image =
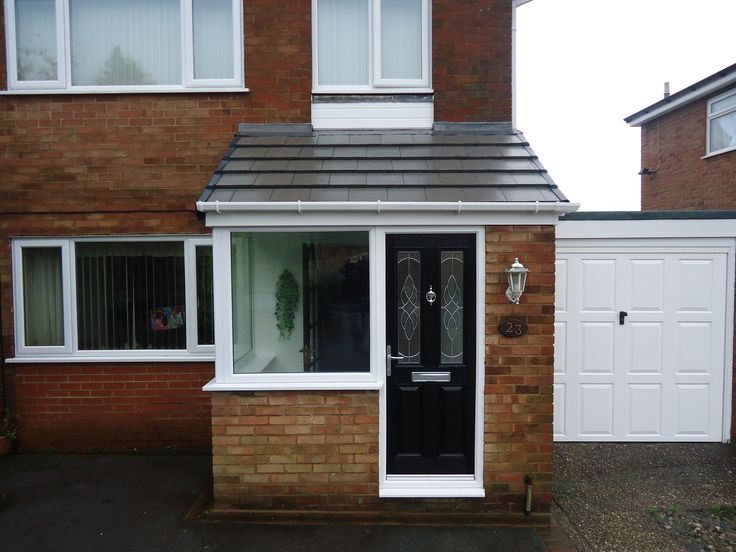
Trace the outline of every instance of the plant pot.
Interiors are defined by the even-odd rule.
[[[12,447],[12,442],[9,437],[4,436],[0,436],[0,456],[4,456],[10,452]]]

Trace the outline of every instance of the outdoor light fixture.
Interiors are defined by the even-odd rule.
[[[514,262],[509,269],[506,269],[508,283],[508,287],[505,294],[507,299],[514,304],[519,304],[520,298],[524,292],[528,270],[520,263],[518,258],[515,258]]]

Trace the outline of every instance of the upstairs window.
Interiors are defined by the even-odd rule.
[[[429,24],[429,0],[314,0],[315,64],[315,90],[319,92],[362,92],[428,88],[430,84],[429,75],[430,43]]]
[[[707,154],[712,154],[719,153],[736,149],[736,89],[712,99],[708,103]]]
[[[222,88],[242,86],[242,52],[241,3],[237,0],[9,0],[6,4],[9,80],[10,89],[55,89],[79,91],[140,91],[166,91],[191,88]]]

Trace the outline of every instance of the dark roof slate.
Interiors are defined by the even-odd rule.
[[[485,202],[567,202],[521,133],[504,131],[489,127],[459,124],[447,125],[438,131],[311,131],[308,125],[242,125],[200,198],[202,202],[335,201],[376,201],[437,202],[460,201]]]

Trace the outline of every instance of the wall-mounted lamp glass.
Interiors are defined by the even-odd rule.
[[[527,277],[528,269],[526,268],[520,263],[518,258],[515,258],[514,262],[509,269],[506,269],[508,283],[508,287],[505,294],[509,301],[515,304],[519,304],[519,301],[524,291]]]

